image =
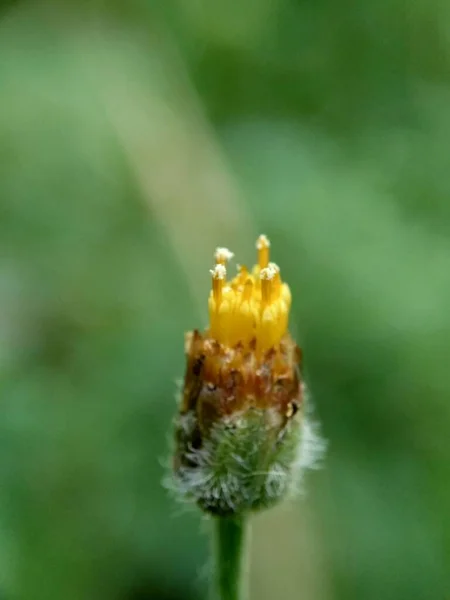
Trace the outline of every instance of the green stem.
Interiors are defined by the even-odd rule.
[[[247,517],[242,515],[234,517],[218,517],[214,518],[215,532],[214,548],[215,562],[215,597],[219,600],[245,600],[247,593],[247,568],[245,552],[246,540],[248,536],[248,528]]]

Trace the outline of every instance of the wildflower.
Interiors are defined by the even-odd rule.
[[[309,432],[304,413],[305,388],[301,376],[301,351],[288,332],[289,313],[292,299],[289,287],[282,279],[280,268],[270,260],[270,241],[262,234],[256,242],[258,262],[251,270],[239,265],[236,277],[227,279],[227,265],[233,254],[224,248],[217,248],[215,255],[216,264],[211,271],[212,287],[208,301],[209,325],[204,333],[195,330],[186,334],[185,349],[187,362],[182,395],[176,422],[174,472],[177,487],[184,497],[195,501],[206,511],[217,515],[228,516],[269,506],[284,497],[296,480],[296,473],[305,463],[304,452]]]

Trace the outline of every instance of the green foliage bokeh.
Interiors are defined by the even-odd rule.
[[[175,409],[175,379],[183,373],[183,332],[205,324],[208,273],[215,245],[230,246],[244,263],[252,260],[255,233],[265,232],[293,293],[292,328],[304,349],[306,370],[318,416],[329,445],[324,469],[307,477],[307,494],[290,506],[256,518],[252,563],[252,598],[296,600],[422,600],[446,598],[450,588],[449,445],[450,353],[450,5],[436,0],[343,2],[300,0],[149,0],[70,2],[10,1],[0,5],[0,594],[7,600],[132,600],[206,597],[209,540],[198,514],[180,509],[161,484],[170,463],[170,422]]]

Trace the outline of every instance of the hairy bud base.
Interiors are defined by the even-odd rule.
[[[207,512],[220,515],[228,515],[270,506],[287,493],[294,478],[302,432],[303,390],[299,374],[299,349],[288,335],[284,338],[278,350],[269,351],[259,358],[253,351],[244,351],[240,346],[230,349],[193,331],[187,341],[187,366],[180,410],[176,423],[176,451],[174,463],[175,476],[180,490]]]

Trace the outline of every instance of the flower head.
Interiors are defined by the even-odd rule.
[[[176,424],[176,450],[174,462],[175,479],[183,495],[196,501],[204,510],[217,514],[233,514],[270,505],[282,497],[292,485],[295,468],[299,464],[299,450],[304,428],[304,386],[300,374],[301,351],[288,333],[288,321],[292,298],[289,286],[282,280],[280,268],[270,260],[270,241],[262,234],[256,242],[258,257],[256,265],[250,270],[238,265],[238,274],[229,280],[226,265],[233,255],[225,248],[217,248],[215,255],[215,265],[211,272],[212,286],[208,301],[209,325],[204,333],[195,330],[186,335],[185,348],[187,363],[180,409]]]

